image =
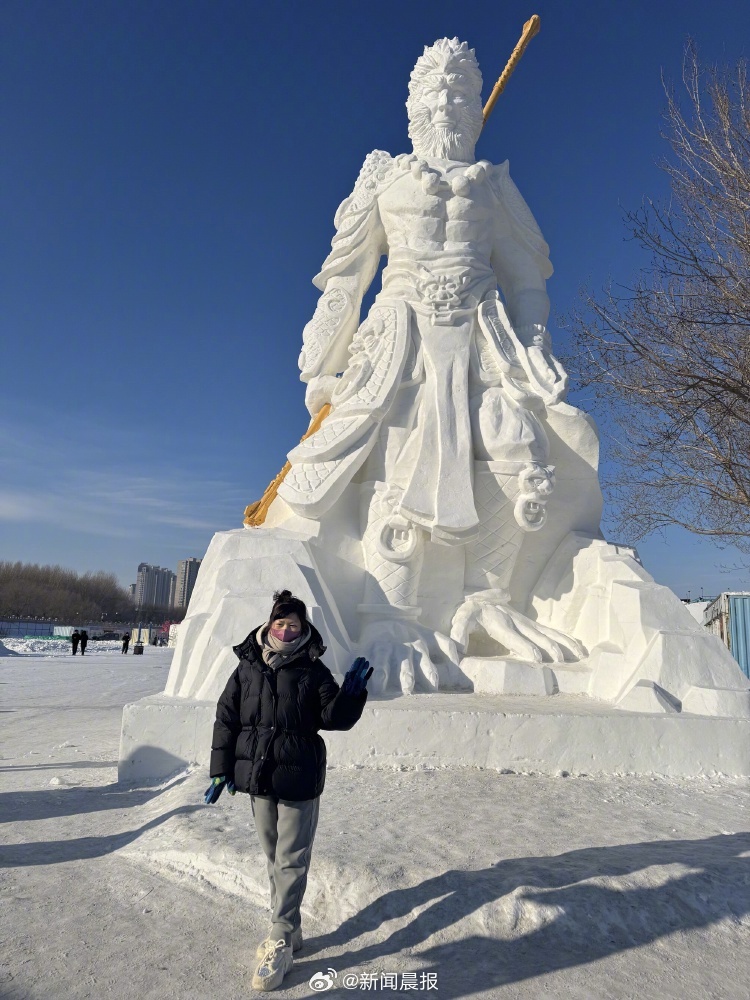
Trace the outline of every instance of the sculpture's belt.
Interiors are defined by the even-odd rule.
[[[389,258],[389,262],[383,273],[382,288],[384,294],[405,299],[419,312],[429,317],[433,325],[452,324],[457,317],[474,311],[486,293],[495,287],[496,282],[495,275],[485,260],[471,256],[446,255],[421,257],[417,258],[403,253],[393,253]]]

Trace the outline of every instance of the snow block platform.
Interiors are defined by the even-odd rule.
[[[559,694],[544,699],[479,695],[471,693],[434,693],[369,700],[360,722],[350,732],[324,733],[330,763],[340,767],[352,766],[392,769],[474,767],[521,773],[558,774],[657,774],[676,777],[722,774],[734,776],[750,776],[750,720],[692,715],[685,712],[665,715],[624,710],[580,696]],[[208,765],[216,706],[214,701],[196,701],[158,694],[124,707],[118,778],[125,783],[160,780],[189,764]]]
[[[362,720],[348,733],[325,734],[331,763],[341,766],[386,768],[467,767],[545,774],[656,774],[679,777],[719,774],[750,776],[750,685],[725,647],[697,624],[674,595],[653,582],[632,553],[580,532],[569,532],[541,575],[532,603],[536,620],[580,640],[588,655],[574,661],[532,663],[477,647],[461,658],[446,636],[435,660],[441,690],[405,696],[388,687],[385,694],[372,691]],[[360,594],[345,570],[346,562],[326,563],[326,547],[311,534],[280,527],[217,532],[204,559],[179,637],[165,691],[124,708],[119,773],[123,782],[156,782],[188,765],[208,763],[216,703],[237,660],[232,646],[265,620],[272,592],[286,586],[302,599],[328,646],[325,661],[339,681],[360,649],[354,637]]]

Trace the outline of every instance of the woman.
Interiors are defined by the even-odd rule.
[[[347,673],[341,689],[319,657],[326,651],[319,633],[308,620],[306,605],[287,590],[276,593],[268,622],[254,629],[234,650],[240,661],[218,702],[213,735],[210,771],[212,782],[204,797],[207,805],[217,800],[225,785],[232,795],[237,790],[249,793],[258,836],[267,859],[271,893],[272,923],[270,935],[258,948],[256,957],[260,960],[253,977],[253,989],[270,990],[279,986],[292,965],[292,953],[302,947],[300,914],[318,816],[319,799],[325,784],[326,747],[317,730],[350,730],[360,718],[367,698],[366,682],[372,672],[367,661],[358,657]]]

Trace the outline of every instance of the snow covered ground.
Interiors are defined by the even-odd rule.
[[[56,638],[5,638],[0,641],[0,656],[6,653],[49,657],[72,656],[72,648],[70,639],[66,637]],[[87,649],[86,656],[106,652],[121,652],[121,640],[90,640]],[[80,651],[75,655],[81,655]]]
[[[311,976],[336,970],[331,996],[352,995],[347,975],[381,996],[540,998],[746,999],[750,978],[750,813],[746,780],[539,777],[478,771],[330,769],[302,919],[306,942],[279,996],[312,997]],[[232,1000],[249,996],[254,947],[267,931],[265,863],[258,846],[247,797],[223,795],[215,807],[202,805],[207,773],[189,770],[158,786],[118,787],[117,764],[122,705],[163,689],[173,650],[148,648],[140,658],[91,645],[85,659],[45,655],[5,656],[0,663],[3,732],[0,803],[1,950],[0,995],[9,1000],[58,1000],[81,997],[150,1000]],[[411,972],[418,989],[407,992],[403,976]]]

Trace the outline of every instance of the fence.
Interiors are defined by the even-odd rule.
[[[50,637],[53,635],[54,623],[35,620],[12,619],[8,620],[0,620],[0,638],[6,637],[13,638],[22,638],[26,636],[43,637]]]

